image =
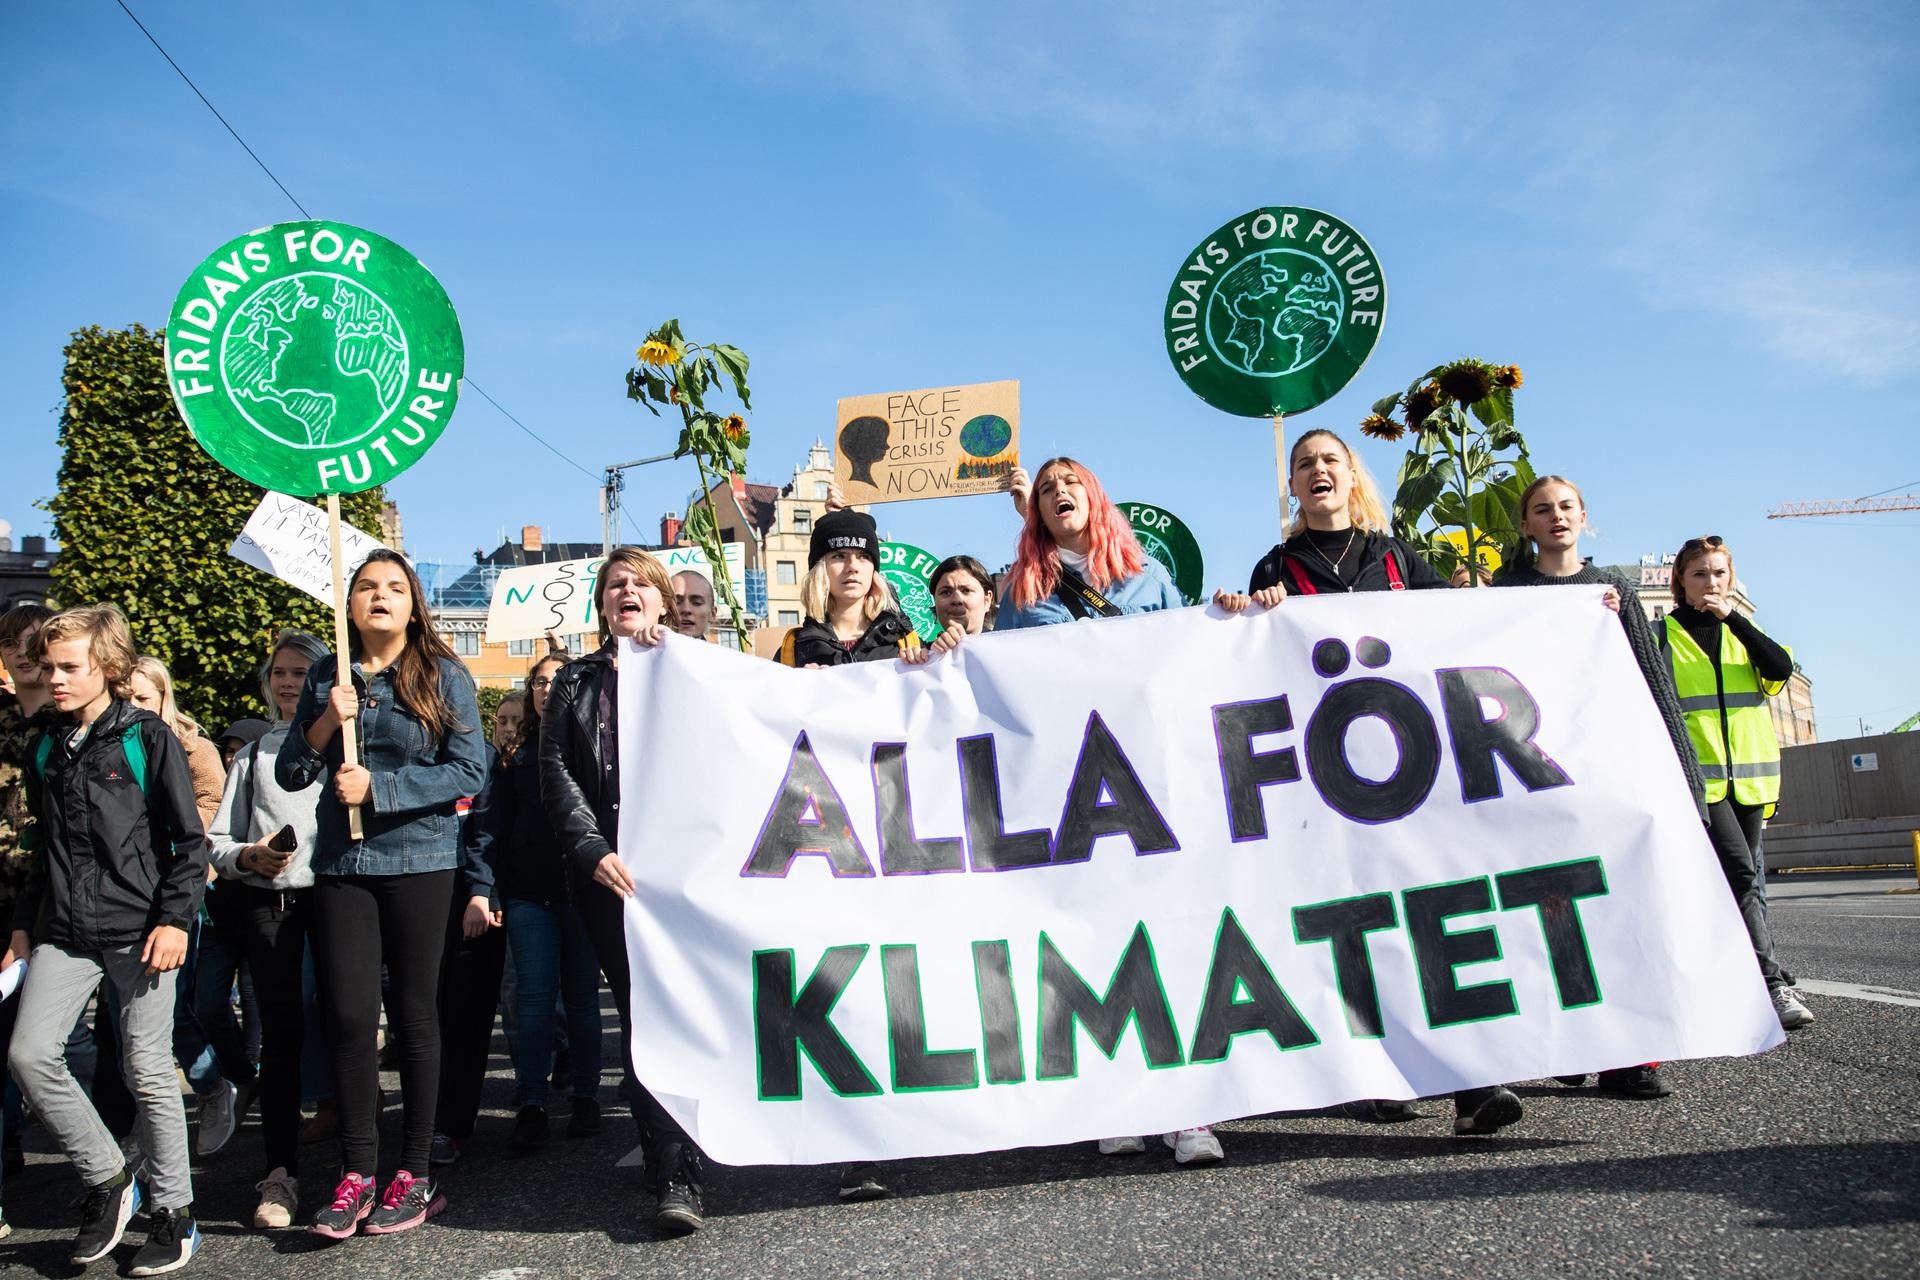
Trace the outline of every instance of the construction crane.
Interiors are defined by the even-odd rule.
[[[1768,512],[1768,519],[1886,513],[1899,511],[1920,510],[1920,493],[1858,499],[1788,503]]]

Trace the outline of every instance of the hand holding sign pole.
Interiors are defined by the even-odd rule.
[[[1171,286],[1163,319],[1168,352],[1182,381],[1206,402],[1233,415],[1270,418],[1273,427],[1282,524],[1287,515],[1288,471],[1284,418],[1323,404],[1346,386],[1364,364],[1377,341],[1386,305],[1385,279],[1371,248],[1354,229],[1331,215],[1307,208],[1272,207],[1254,210],[1220,227],[1187,257]]]
[[[167,327],[165,357],[173,399],[195,439],[218,463],[250,482],[285,494],[323,494],[327,497],[338,671],[350,672],[339,496],[384,484],[418,460],[442,433],[455,407],[464,366],[463,338],[452,305],[436,279],[407,251],[373,232],[337,222],[300,220],[256,230],[222,245],[193,272],[177,296]],[[358,760],[356,726],[349,720],[340,732],[345,760]],[[352,838],[364,836],[358,805],[347,810]]]

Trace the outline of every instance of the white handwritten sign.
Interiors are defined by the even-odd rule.
[[[333,601],[328,522],[325,510],[296,498],[268,491],[228,550],[230,555],[292,585],[332,607]],[[372,552],[385,544],[345,522],[341,524],[343,573],[351,573]]]
[[[488,643],[541,638],[550,630],[562,634],[597,633],[598,623],[591,592],[604,557],[597,556],[503,570],[496,580],[489,608],[485,638]],[[676,546],[645,550],[663,564],[670,576],[690,569],[713,581],[712,569],[703,552],[694,547]],[[738,543],[726,544],[727,569],[736,590],[745,596],[744,547]],[[716,608],[720,617],[730,617],[723,601],[716,599]]]

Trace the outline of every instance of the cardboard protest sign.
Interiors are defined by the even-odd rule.
[[[550,629],[561,634],[595,634],[599,625],[592,595],[594,581],[605,558],[598,556],[502,570],[496,579],[488,612],[485,641],[491,643],[542,638]],[[680,546],[645,550],[661,562],[670,576],[688,570],[699,572],[711,582],[713,574],[708,560],[699,548]],[[726,544],[727,570],[736,584],[744,584],[744,547],[739,543]],[[724,600],[715,597],[718,617],[729,618]]]
[[[1358,373],[1377,341],[1386,306],[1385,278],[1371,247],[1354,229],[1332,215],[1306,208],[1280,207],[1256,209],[1220,227],[1187,256],[1170,288],[1162,319],[1168,353],[1181,380],[1207,403],[1233,415],[1261,417],[1299,413],[1328,401]]]
[[[267,492],[229,549],[230,555],[296,587],[331,607],[334,602],[334,566],[329,544],[328,512],[307,502],[278,493]],[[342,573],[348,573],[363,562],[369,552],[385,544],[351,525],[341,522]]]
[[[882,542],[879,571],[893,589],[900,608],[923,640],[930,642],[941,631],[932,594],[932,574],[940,560],[932,554],[910,544]]]
[[[1192,608],[973,638],[922,668],[878,662],[803,673],[672,636],[655,649],[623,648],[618,693],[621,852],[638,888],[625,913],[637,1075],[709,1156],[729,1164],[835,1162],[927,1156],[1158,1132],[1363,1098],[1408,1098],[1641,1062],[1756,1053],[1784,1036],[1654,701],[1597,588],[1327,596],[1233,619]]]
[[[1019,456],[1019,382],[1003,381],[843,398],[838,401],[835,434],[835,479],[851,505],[914,499],[960,496],[1007,491]]]

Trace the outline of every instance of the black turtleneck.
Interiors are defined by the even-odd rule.
[[[1761,680],[1768,682],[1784,681],[1792,675],[1793,660],[1786,650],[1736,610],[1729,613],[1724,621],[1710,612],[1684,604],[1676,604],[1669,612],[1709,658],[1717,673],[1720,665],[1720,628],[1724,625],[1745,648],[1751,663]]]

